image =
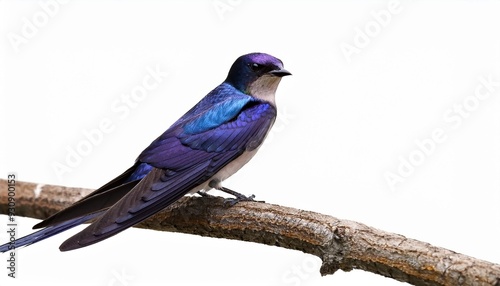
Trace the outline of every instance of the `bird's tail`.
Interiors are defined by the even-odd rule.
[[[23,237],[2,245],[0,245],[0,253],[2,253],[16,249],[21,247],[30,245],[48,238],[65,231],[76,226],[86,222],[102,214],[102,211],[89,214],[54,225],[45,228]]]

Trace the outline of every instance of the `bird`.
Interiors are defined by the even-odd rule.
[[[32,229],[41,229],[36,232],[0,246],[0,252],[4,252],[17,248],[33,244],[81,224],[92,221],[87,227],[69,238],[60,245],[60,251],[70,251],[94,244],[117,234],[157,213],[189,193],[197,193],[203,196],[210,196],[207,191],[215,189],[231,194],[235,197],[231,203],[253,200],[254,196],[246,196],[225,187],[221,183],[236,172],[254,156],[270,131],[277,117],[275,94],[282,77],[291,75],[280,59],[265,53],[250,53],[238,57],[232,65],[225,80],[211,91],[141,152],[132,167],[82,199],[35,225]]]

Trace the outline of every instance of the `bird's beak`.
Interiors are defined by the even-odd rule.
[[[281,68],[283,69],[273,70],[269,72],[268,73],[274,76],[281,77],[289,75],[293,75],[290,72],[285,69]]]

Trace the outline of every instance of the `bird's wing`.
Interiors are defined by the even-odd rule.
[[[166,130],[170,136],[162,135],[155,141],[139,156],[140,160],[156,167],[134,187],[134,188],[115,204],[101,217],[85,229],[63,243],[60,248],[63,251],[84,247],[108,238],[142,221],[171,204],[196,187],[202,185],[226,165],[241,155],[244,151],[256,148],[264,139],[276,116],[276,109],[267,103],[257,102],[249,102],[243,106],[234,118],[227,119],[224,123],[216,127],[200,129],[194,133],[181,127],[177,130]]]
[[[62,210],[48,218],[37,224],[32,228],[35,229],[46,227],[70,220],[108,208],[119,200],[135,186],[140,180],[135,180],[129,181],[129,177],[138,167],[139,163],[136,164],[114,179],[93,192],[84,197],[70,206]]]
[[[86,222],[100,215],[102,211],[100,212],[96,212],[78,217],[76,218],[67,220],[56,225],[51,225],[28,235],[17,239],[15,241],[0,245],[0,253],[6,252],[10,250],[16,249],[36,243],[43,240],[51,237],[62,232]]]

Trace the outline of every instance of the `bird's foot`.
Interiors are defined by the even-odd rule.
[[[233,206],[237,203],[243,201],[247,201],[260,202],[264,203],[264,201],[258,201],[254,200],[255,196],[255,195],[246,196],[242,194],[227,188],[223,187],[220,185],[220,181],[216,180],[214,180],[209,183],[210,187],[234,196],[236,198],[226,198],[224,202],[225,207],[226,206]],[[209,195],[207,194],[203,194],[207,196]],[[200,195],[204,195],[202,194],[200,193]]]
[[[217,196],[212,195],[207,193],[208,192],[203,191],[199,191],[196,193],[202,197],[212,198],[216,198]]]
[[[254,200],[255,196],[255,195],[246,196],[244,195],[227,188],[223,187],[221,187],[217,189],[219,190],[232,195],[236,197],[234,198],[229,198],[225,199],[224,204],[224,205],[229,206],[233,206],[237,203],[243,201],[263,202],[265,201],[258,201]]]

